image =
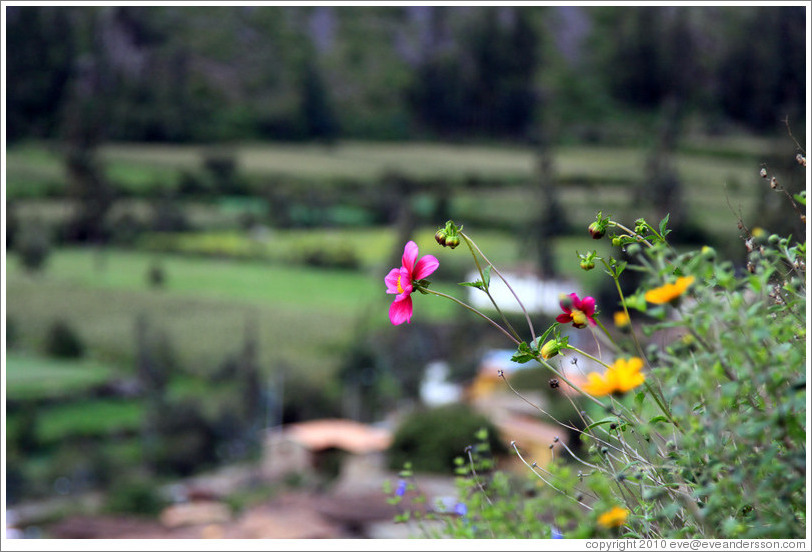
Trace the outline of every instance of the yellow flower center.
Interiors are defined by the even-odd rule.
[[[585,325],[587,321],[587,317],[582,311],[574,308],[571,312],[571,316],[575,324]]]
[[[399,293],[403,293],[404,291],[403,286],[402,288],[401,281],[402,275],[399,275],[397,280],[397,284],[396,286]]]

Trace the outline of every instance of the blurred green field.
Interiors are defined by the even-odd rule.
[[[38,415],[37,437],[44,443],[48,444],[76,438],[84,438],[103,437],[122,432],[135,432],[141,427],[144,408],[143,402],[138,399],[127,400],[117,399],[98,399],[76,403],[62,404],[45,408]]]
[[[70,360],[61,360],[7,352],[6,359],[6,397],[10,400],[67,398],[108,381],[113,373],[111,367],[90,359]]]
[[[236,144],[221,150],[234,154],[239,172],[250,179],[249,189],[260,192],[280,179],[313,195],[348,182],[363,186],[380,187],[385,174],[394,172],[420,180],[433,179],[446,182],[461,182],[473,177],[494,183],[489,187],[453,192],[450,205],[451,215],[460,222],[477,222],[498,228],[533,224],[538,200],[532,192],[536,159],[531,148],[414,143],[341,142],[333,146],[301,144]],[[736,237],[736,212],[741,211],[745,217],[756,212],[764,191],[758,175],[760,163],[776,149],[775,141],[742,137],[685,140],[672,161],[683,184],[683,196],[691,219],[722,242]],[[645,186],[645,168],[648,152],[640,147],[569,146],[553,149],[554,169],[559,180],[560,201],[571,226],[586,226],[599,209],[629,223],[641,215],[640,206],[634,203],[634,186]],[[124,195],[158,195],[177,188],[183,173],[200,171],[205,156],[217,150],[201,145],[132,144],[110,144],[100,149],[100,157],[112,182]],[[9,198],[37,198],[65,192],[64,176],[56,153],[42,145],[30,144],[11,148],[8,152],[7,183]],[[262,214],[265,208],[256,199],[246,198],[236,205],[222,199],[209,203],[180,198],[179,203],[196,230],[236,229],[243,213]],[[69,215],[68,203],[61,199],[19,204],[21,216],[55,222]],[[149,213],[149,206],[130,199],[116,205],[117,212]],[[357,190],[335,197],[348,210],[356,200]],[[349,222],[364,222],[364,212],[338,214]],[[299,213],[315,225],[324,212]]]
[[[418,179],[460,182],[473,177],[488,182],[487,186],[453,191],[448,211],[499,268],[527,268],[539,200],[532,188],[535,157],[529,148],[346,142],[330,148],[316,145],[242,144],[232,148],[255,193],[179,196],[171,201],[187,220],[188,232],[158,232],[151,225],[162,216],[155,207],[166,191],[179,189],[185,173],[199,171],[209,147],[130,144],[107,145],[100,151],[108,176],[122,195],[109,215],[114,225],[128,216],[141,222],[127,247],[104,249],[55,246],[42,273],[31,275],[21,269],[17,254],[8,254],[6,318],[14,327],[14,348],[7,351],[7,395],[15,404],[6,421],[10,439],[26,439],[27,405],[50,401],[36,411],[36,440],[47,449],[26,460],[24,470],[28,481],[51,481],[63,471],[64,457],[81,466],[84,440],[93,441],[93,453],[135,467],[143,460],[137,433],[143,422],[144,399],[89,398],[86,392],[113,379],[134,377],[136,370],[137,320],[145,315],[149,332],[166,336],[181,369],[170,380],[165,395],[171,404],[195,403],[206,418],[216,420],[242,391],[237,382],[212,381],[225,362],[242,349],[249,326],[257,331],[259,372],[270,382],[282,371],[289,385],[305,383],[319,389],[336,388],[337,375],[360,328],[394,332],[387,315],[390,300],[382,283],[397,243],[394,228],[368,225],[373,216],[357,203],[359,195],[382,185],[382,175],[395,172]],[[554,154],[562,208],[572,232],[549,242],[561,275],[596,293],[607,282],[601,271],[582,272],[575,253],[597,248],[602,255],[614,254],[607,240],[592,241],[585,230],[599,209],[629,223],[640,214],[633,204],[633,186],[642,184],[647,153],[640,148],[559,147]],[[727,204],[746,213],[754,211],[762,191],[758,177],[758,153],[768,143],[723,140],[699,151],[686,147],[674,157],[691,213],[709,234],[723,241],[737,237],[736,220]],[[74,204],[67,198],[63,170],[57,155],[42,145],[30,144],[7,151],[8,196],[15,199],[17,217],[58,229],[70,218]],[[441,261],[431,288],[462,298],[470,289],[456,286],[474,266],[465,246],[452,250],[438,247],[433,238],[437,226],[427,225],[414,232],[421,254],[433,254]],[[67,320],[87,346],[88,356],[76,362],[41,357],[49,328],[57,318]],[[311,197],[316,206],[293,222],[308,228],[274,228],[266,219],[270,200],[259,189],[283,181],[297,189],[289,208],[307,211]],[[449,301],[430,296],[415,297],[415,319],[422,321],[448,321],[471,316]],[[416,213],[432,213],[436,199],[426,190],[413,198]],[[336,212],[330,227],[319,227],[325,212],[318,209],[322,190]],[[161,287],[150,286],[148,273],[158,265],[166,277]],[[246,224],[246,215],[255,216],[259,224]]]
[[[141,252],[111,251],[103,254],[102,260],[91,250],[72,249],[55,252],[45,273],[34,278],[21,271],[14,256],[10,256],[7,277],[7,316],[15,322],[23,346],[37,350],[50,323],[58,316],[70,320],[100,359],[116,363],[117,370],[132,372],[136,319],[140,313],[148,313],[151,326],[169,334],[183,363],[205,373],[222,360],[224,354],[240,349],[248,320],[257,321],[261,360],[266,370],[280,362],[297,368],[305,378],[328,377],[340,361],[340,352],[360,319],[369,316],[373,324],[387,324],[387,298],[382,274],[291,267],[251,261],[241,262],[170,255],[160,257],[167,277],[164,289],[150,289],[145,275],[156,255]],[[423,316],[430,318],[447,316],[453,307],[450,303],[427,297],[420,307]]]

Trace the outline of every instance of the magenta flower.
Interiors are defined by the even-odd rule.
[[[417,260],[418,254],[418,247],[414,241],[410,241],[405,245],[401,268],[392,269],[385,278],[388,293],[397,295],[390,307],[389,314],[392,324],[398,325],[404,322],[410,322],[413,310],[410,294],[414,291],[413,282],[423,279],[433,273],[439,267],[439,262],[433,255],[427,255]]]
[[[556,320],[560,323],[564,324],[572,322],[574,327],[579,328],[585,327],[588,323],[595,326],[596,322],[593,317],[595,312],[595,302],[594,298],[589,296],[579,299],[576,293],[572,293],[561,297],[560,305],[564,313],[557,316]]]

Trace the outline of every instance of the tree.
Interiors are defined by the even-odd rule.
[[[11,143],[24,138],[44,138],[53,136],[59,125],[59,113],[65,98],[63,92],[70,81],[76,49],[74,32],[68,15],[71,8],[55,7],[14,6],[7,8],[7,74],[14,77],[7,89],[7,140]]]

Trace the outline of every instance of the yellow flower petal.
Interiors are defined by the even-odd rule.
[[[585,392],[595,397],[604,396],[610,394],[614,391],[615,387],[614,383],[610,379],[595,372],[592,372],[587,375],[588,381],[582,387]]]
[[[605,528],[619,527],[625,524],[629,514],[629,510],[615,505],[613,508],[599,516],[597,520],[599,525]]]
[[[679,277],[676,282],[667,284],[649,291],[645,295],[646,301],[656,304],[663,304],[673,301],[683,294],[687,289],[696,279],[693,275],[688,277]]]
[[[643,360],[637,357],[634,357],[627,360],[622,359],[618,359],[612,367],[613,377],[616,391],[622,392],[626,392],[642,384],[645,380],[645,376],[641,371],[643,367]]]
[[[614,324],[619,328],[627,327],[630,323],[630,319],[628,315],[627,315],[625,311],[618,311],[614,313]]]

